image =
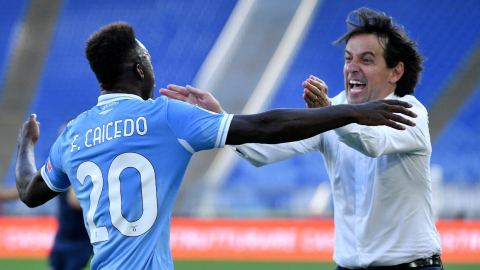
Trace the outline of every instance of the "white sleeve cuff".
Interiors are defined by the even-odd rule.
[[[61,189],[63,188],[58,188],[53,185],[46,172],[45,171],[45,164],[41,169],[41,173],[42,177],[49,188],[53,191],[58,192],[62,192],[67,191],[70,187],[69,185],[67,188]]]
[[[222,120],[218,133],[217,140],[214,147],[217,148],[222,148],[226,145],[225,144],[229,129],[229,127],[233,118],[234,114],[225,114],[224,118]]]

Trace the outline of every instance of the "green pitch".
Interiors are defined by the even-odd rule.
[[[337,266],[333,263],[323,263],[289,262],[250,262],[228,261],[175,261],[175,270],[189,270],[193,269],[198,270],[242,270],[246,269],[253,270],[289,270],[293,269],[298,270],[333,270]],[[47,270],[47,260],[21,259],[0,259],[0,270],[29,270],[31,269],[42,270]],[[447,270],[476,270],[480,269],[480,264],[447,264],[443,267]]]

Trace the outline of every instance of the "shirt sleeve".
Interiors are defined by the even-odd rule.
[[[411,118],[402,114],[401,116],[410,120],[416,123],[415,127],[406,126],[406,130],[398,130],[385,126],[366,126],[355,124],[351,124],[335,129],[336,134],[339,136],[339,140],[354,149],[369,157],[376,157],[389,154],[400,153],[409,153],[423,155],[431,155],[431,146],[428,125],[428,113],[421,103],[412,96],[405,98],[398,98],[414,105],[409,109],[417,114],[417,118]]]
[[[167,110],[167,120],[172,131],[178,139],[181,144],[191,152],[197,152],[202,150],[206,150],[214,148],[222,148],[224,147],[229,128],[234,114],[216,113],[191,105],[187,103],[174,100],[169,100]]]
[[[300,154],[318,151],[322,152],[322,141],[323,135],[321,134],[304,140],[286,143],[276,144],[245,144],[237,146],[232,146],[232,149],[240,156],[256,167],[259,167],[288,159]]]
[[[41,169],[41,173],[42,177],[48,186],[52,191],[59,192],[64,192],[70,188],[71,184],[67,175],[62,168],[61,161],[61,157],[59,154],[59,143],[61,136],[54,144],[51,149],[49,156],[46,161],[44,166]]]

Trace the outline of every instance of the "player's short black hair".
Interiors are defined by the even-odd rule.
[[[348,32],[333,43],[339,45],[344,41],[348,43],[349,39],[354,36],[360,34],[374,34],[379,38],[385,40],[379,40],[381,45],[384,49],[384,57],[389,68],[393,68],[397,66],[400,61],[404,64],[404,74],[397,83],[395,94],[401,97],[405,95],[414,93],[416,84],[420,81],[421,73],[423,70],[422,62],[425,60],[418,50],[416,41],[412,41],[407,35],[402,26],[395,23],[392,18],[381,12],[377,12],[365,7],[354,11],[349,14],[347,20]]]
[[[132,58],[137,44],[134,31],[132,26],[125,22],[116,22],[103,27],[97,32],[90,36],[86,43],[85,53],[91,67],[103,89],[110,89],[124,71],[125,67],[125,62]]]

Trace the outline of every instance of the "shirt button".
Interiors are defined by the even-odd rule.
[[[359,217],[358,222],[362,222],[363,220],[364,219],[360,218]]]

